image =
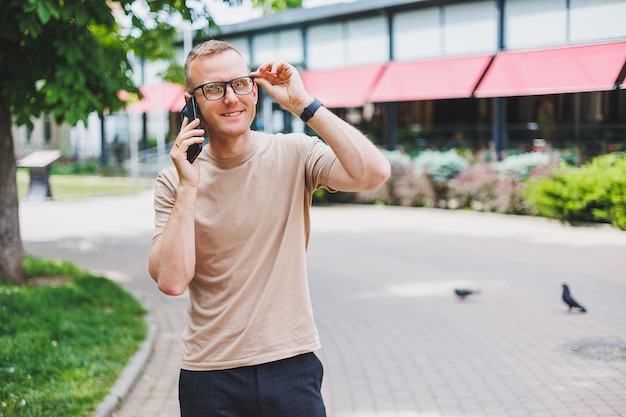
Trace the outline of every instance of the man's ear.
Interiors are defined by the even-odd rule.
[[[253,84],[253,94],[255,106],[257,104],[258,100],[258,86],[255,81]]]

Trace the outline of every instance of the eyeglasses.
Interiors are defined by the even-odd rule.
[[[234,92],[238,95],[247,95],[253,92],[254,78],[250,76],[244,76],[228,81],[221,81],[209,82],[196,87],[189,92],[192,96],[197,90],[201,89],[205,98],[210,101],[214,101],[223,98],[226,92],[226,86],[230,85]]]

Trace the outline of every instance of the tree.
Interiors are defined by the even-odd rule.
[[[289,8],[296,8],[302,6],[302,0],[251,0],[253,7],[262,8],[267,13],[268,11],[273,12],[278,11]]]
[[[32,118],[45,113],[51,114],[57,123],[66,122],[73,126],[82,120],[86,125],[89,114],[95,112],[101,115],[122,109],[125,104],[118,96],[120,90],[139,93],[132,79],[132,68],[127,56],[130,50],[147,59],[172,57],[177,33],[175,22],[183,20],[195,22],[206,18],[207,27],[215,27],[207,8],[198,0],[4,0],[0,22],[0,140],[0,279],[22,285],[25,281],[23,263],[24,253],[19,226],[19,212],[13,139],[11,131],[11,124],[33,126]],[[270,4],[279,4],[285,0],[270,0]],[[239,0],[221,0],[234,5]]]

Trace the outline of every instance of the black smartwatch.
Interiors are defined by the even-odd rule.
[[[303,122],[307,123],[309,120],[314,114],[323,104],[316,98],[303,110],[303,111],[300,117]]]

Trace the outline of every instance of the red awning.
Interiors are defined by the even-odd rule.
[[[328,70],[307,70],[302,73],[302,79],[306,89],[313,96],[319,99],[325,106],[333,108],[342,107],[356,107],[363,106],[367,101],[367,97],[372,87],[378,78],[383,67],[379,65],[366,66]]]
[[[470,98],[484,71],[492,58],[491,54],[476,56],[437,59],[420,61],[402,62],[395,61],[388,64],[379,81],[367,99],[372,102],[408,101],[459,98]]]
[[[131,104],[127,106],[126,111],[133,112],[146,113],[155,110],[163,110],[175,112],[180,112],[185,105],[184,92],[184,87],[178,84],[170,83],[164,83],[156,85],[144,85],[139,88],[143,96],[140,101]]]
[[[626,60],[626,42],[595,45],[577,46],[554,49],[547,49],[535,51],[513,52],[504,51],[499,53],[475,92],[476,97],[497,97],[568,93],[611,90],[615,87],[620,73]]]

